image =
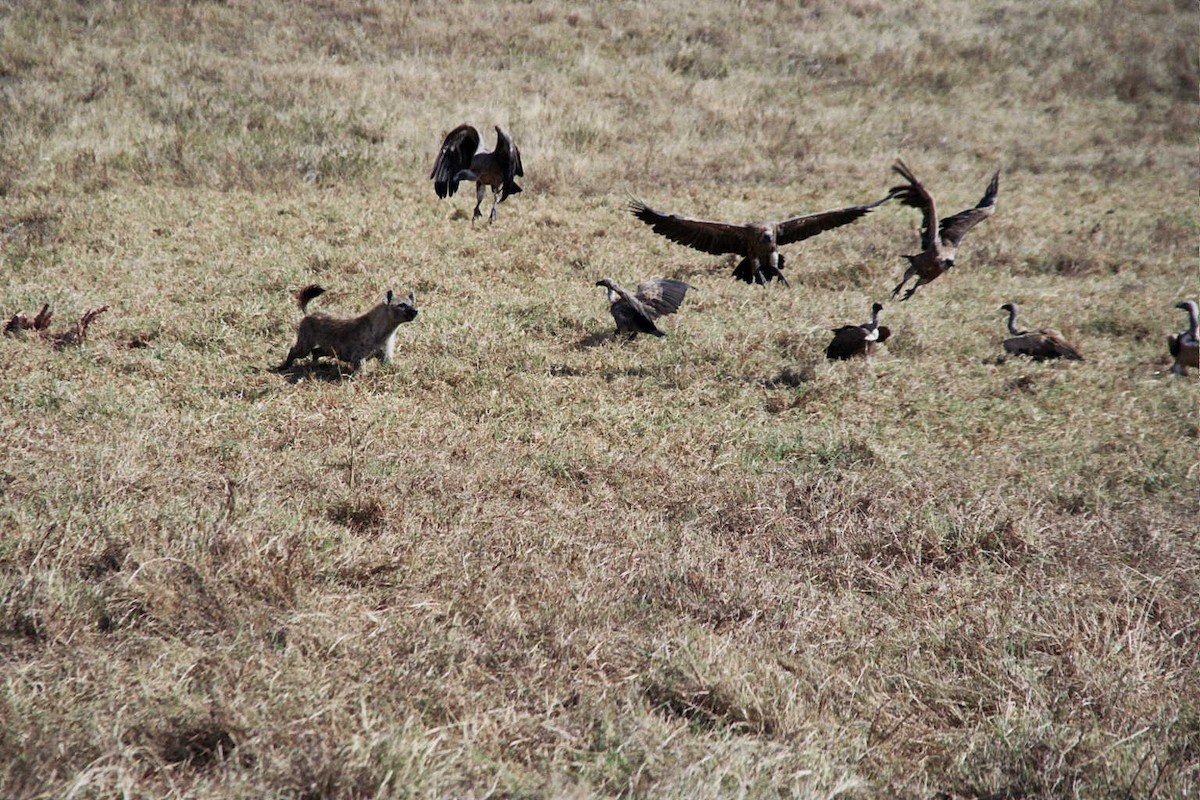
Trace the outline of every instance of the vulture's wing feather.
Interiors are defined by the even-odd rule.
[[[1042,329],[1038,331],[1044,343],[1045,352],[1048,357],[1065,358],[1071,360],[1084,360],[1082,356],[1075,347],[1065,340],[1061,333],[1053,329]]]
[[[868,333],[864,327],[857,325],[845,325],[832,330],[834,334],[835,340],[850,343],[865,341]]]
[[[887,200],[892,198],[888,197],[871,204],[854,206],[793,217],[776,224],[776,241],[779,246],[801,241],[821,233],[856,221]]]
[[[463,124],[451,131],[444,139],[430,175],[439,198],[455,195],[459,182],[455,179],[460,171],[470,168],[472,159],[479,147],[480,135],[473,126]]]
[[[867,345],[866,341],[867,331],[860,326],[854,325],[846,325],[833,330],[834,336],[827,348],[825,354],[828,359],[835,360],[843,360],[848,359],[862,351]]]
[[[982,198],[974,208],[965,210],[951,216],[941,221],[939,230],[942,241],[952,247],[956,247],[970,229],[994,213],[996,209],[996,197],[998,193],[998,185],[999,171],[997,171],[991,180]]]
[[[497,143],[492,155],[496,162],[503,179],[503,193],[502,200],[511,194],[520,193],[521,189],[514,181],[515,177],[524,175],[519,151],[511,137],[498,126],[496,125]]]
[[[630,211],[639,219],[650,226],[657,233],[676,242],[710,254],[721,254],[730,253],[745,254],[748,227],[729,223],[714,222],[689,218],[657,211],[634,199],[630,204]]]
[[[623,299],[610,306],[610,311],[616,322],[619,331],[635,331],[660,336],[664,335],[654,324],[652,317],[645,313],[645,309]]]
[[[513,177],[523,177],[524,173],[519,150],[509,135],[497,125],[496,130],[498,138],[496,152],[502,153],[506,163],[505,178],[510,181]]]
[[[1004,340],[1003,345],[1006,351],[1016,355],[1025,355],[1037,360],[1064,358],[1071,360],[1083,360],[1082,356],[1055,331],[1048,329],[1041,329]]]
[[[898,198],[902,204],[919,209],[923,214],[923,220],[921,236],[922,250],[929,250],[933,245],[933,231],[938,229],[938,221],[936,207],[933,197],[902,160],[897,159],[892,169],[908,181],[907,185],[893,187],[890,191],[889,196]]]
[[[685,282],[671,279],[657,278],[641,282],[637,288],[636,297],[642,304],[651,318],[675,313],[681,304],[690,285]]]

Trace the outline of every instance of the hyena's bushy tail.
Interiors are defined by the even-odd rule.
[[[323,287],[315,284],[310,284],[299,290],[296,295],[296,302],[302,312],[306,311],[307,304],[314,299],[326,291]]]

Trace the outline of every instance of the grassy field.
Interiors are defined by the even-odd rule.
[[[952,2],[652,3],[98,2],[0,2],[0,317],[52,304],[57,332],[89,308],[108,305],[81,346],[56,349],[32,335],[0,338],[0,797],[31,798],[1174,798],[1200,794],[1200,571],[1197,377],[1172,378],[1164,339],[1186,323],[1174,304],[1199,292],[1197,5],[1193,2]],[[785,249],[792,289],[731,281],[732,263],[658,238],[625,210],[631,194],[661,209],[713,219],[776,219],[883,197],[896,156],[913,166],[948,214],[974,204],[1000,168],[999,211],[965,239],[955,270],[882,314],[894,337],[872,362],[826,363],[830,327],[865,320],[918,248],[918,212],[890,203],[859,223]],[[415,292],[421,316],[398,332],[398,360],[345,378],[333,367],[276,373],[300,319],[291,294],[312,281],[329,289],[312,307],[358,314],[388,289]],[[472,191],[439,202],[426,178],[442,136],[461,122],[511,131],[528,173],[493,225],[469,223]],[[695,285],[662,340],[615,341],[599,277],[633,284],[659,274]],[[1026,325],[1059,327],[1088,360],[1048,365],[1001,357],[1005,301],[1021,302]]]

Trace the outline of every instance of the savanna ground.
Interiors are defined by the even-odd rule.
[[[1174,303],[1197,294],[1197,4],[1190,2],[906,2],[501,4],[352,2],[47,2],[0,3],[0,313],[52,306],[60,329],[89,307],[109,304],[82,346],[58,350],[30,335],[0,339],[0,796],[7,798],[723,797],[852,798],[1187,797],[1199,793],[1197,380],[1168,377],[1165,336],[1185,324]],[[882,197],[897,155],[922,175],[947,213],[976,203],[993,169],[1003,168],[998,213],[968,236],[954,271],[883,314],[895,338],[873,363],[828,364],[820,357],[832,326],[861,321],[897,280],[917,240],[917,212],[890,204],[858,224],[785,249],[792,289],[747,287],[728,278],[732,264],[659,239],[624,210],[629,193],[667,210],[719,219],[778,218]],[[309,281],[330,289],[313,307],[358,313],[388,288],[416,292],[422,315],[399,330],[399,359],[345,379],[332,367],[275,374],[299,319],[290,294]],[[468,224],[472,191],[438,202],[426,177],[442,134],[463,121],[507,127],[522,149],[527,175],[494,226]],[[634,283],[661,273],[695,284],[664,340],[615,341],[598,277]],[[1026,324],[1058,326],[1085,351],[1085,363],[1040,364],[1000,359],[1004,301],[1023,303]]]

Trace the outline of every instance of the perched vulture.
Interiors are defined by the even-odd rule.
[[[932,281],[954,266],[956,250],[968,231],[995,212],[999,170],[992,178],[982,198],[976,206],[940,220],[932,195],[901,160],[897,160],[892,169],[908,181],[907,185],[892,187],[889,197],[897,197],[905,205],[920,209],[923,214],[921,237],[922,252],[904,256],[910,264],[901,281],[892,292],[893,299],[914,275],[919,278],[900,300],[908,300],[920,286]]]
[[[594,285],[606,287],[611,313],[616,323],[618,334],[625,334],[632,340],[639,333],[645,333],[660,337],[667,335],[656,327],[654,321],[657,317],[676,313],[690,285],[681,281],[663,278],[657,278],[645,281],[638,285],[636,293],[632,295],[620,285],[606,277]]]
[[[1175,374],[1186,375],[1188,366],[1200,369],[1200,320],[1196,302],[1189,300],[1178,303],[1175,307],[1187,311],[1189,318],[1189,324],[1187,329],[1177,334],[1168,336],[1168,349],[1174,360],[1171,371]]]
[[[856,356],[870,357],[877,343],[882,343],[890,337],[890,328],[878,325],[879,315],[884,306],[877,302],[872,305],[872,316],[869,322],[858,325],[845,325],[833,330],[834,337],[826,349],[826,358],[832,360],[847,360]]]
[[[515,182],[515,177],[524,176],[519,150],[508,135],[497,125],[497,144],[492,152],[478,152],[481,140],[479,132],[472,126],[464,124],[451,131],[444,139],[430,175],[439,199],[455,195],[460,181],[475,181],[477,201],[471,222],[482,216],[480,208],[487,186],[493,190],[493,203],[488,222],[493,222],[497,213],[496,204],[523,190]]]
[[[1031,330],[1019,330],[1015,324],[1019,306],[1014,303],[1007,303],[1000,308],[1009,314],[1008,330],[1012,337],[1004,340],[1003,347],[1009,354],[1029,356],[1036,361],[1063,358],[1070,360],[1083,360],[1083,356],[1079,353],[1077,348],[1067,342],[1057,330],[1046,328]]]
[[[779,247],[806,239],[826,231],[854,222],[891,197],[872,203],[793,217],[782,221],[740,224],[699,220],[658,211],[637,200],[631,202],[630,211],[659,234],[673,241],[710,254],[734,254],[743,256],[732,275],[746,283],[764,285],[775,278],[788,285],[782,271],[786,260],[778,251]]]

